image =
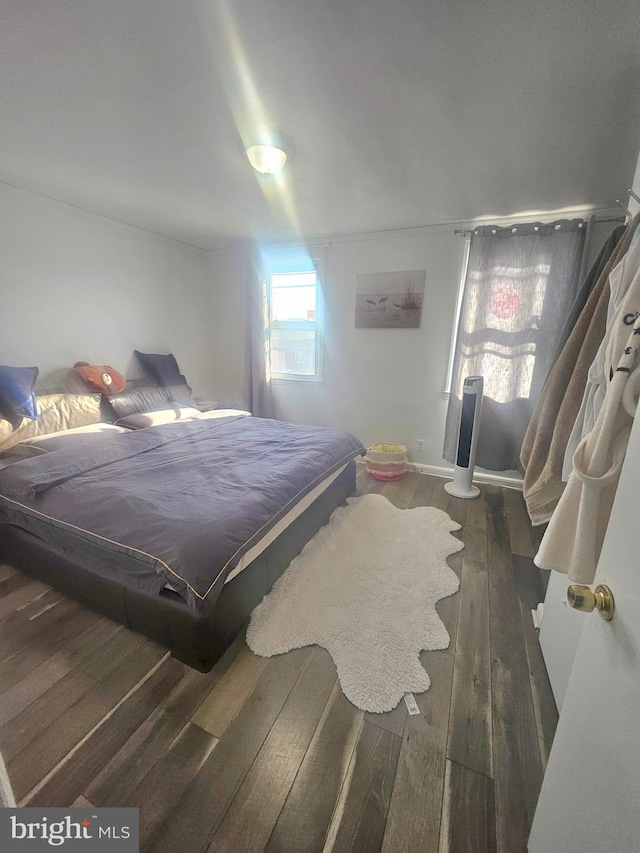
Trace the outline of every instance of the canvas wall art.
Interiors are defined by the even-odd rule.
[[[400,328],[404,329],[420,327],[424,296],[426,272],[422,270],[379,273],[365,273],[357,275],[355,318],[355,328]]]

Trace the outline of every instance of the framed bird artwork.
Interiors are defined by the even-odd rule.
[[[357,275],[355,315],[355,327],[372,329],[389,328],[407,329],[420,327],[425,288],[426,272],[422,271],[403,271],[375,273],[363,273]]]

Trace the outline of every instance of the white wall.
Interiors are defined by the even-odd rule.
[[[319,387],[280,384],[273,389],[278,412],[285,420],[340,426],[356,434],[366,446],[379,441],[399,442],[409,448],[415,461],[436,465],[442,464],[443,428],[447,402],[443,397],[456,297],[465,242],[450,230],[445,233],[409,232],[397,237],[377,237],[358,241],[336,242],[327,249],[325,296],[326,330],[324,356],[324,385]],[[355,329],[354,324],[355,290],[358,273],[379,272],[423,269],[427,272],[421,329]],[[424,453],[417,453],[417,439],[424,439]]]
[[[197,395],[208,397],[212,392],[208,343],[210,326],[206,252],[22,191],[0,184],[0,362],[17,366],[36,365],[40,368],[40,388],[56,386],[61,376],[77,360],[109,364],[130,377],[141,375],[132,349],[154,352],[173,352]]]
[[[231,407],[247,408],[248,402],[245,398],[246,297],[249,269],[249,255],[245,250],[209,254],[208,276],[209,280],[209,298],[211,305],[212,326],[208,336],[210,345],[213,398]]]
[[[324,379],[323,384],[273,383],[277,417],[295,422],[332,426],[352,431],[367,445],[379,441],[395,441],[410,447],[414,461],[442,466],[442,446],[446,401],[443,397],[456,297],[465,243],[449,229],[438,232],[433,229],[414,229],[394,234],[334,239],[326,250]],[[245,252],[211,254],[212,299],[215,307],[216,385],[222,401],[244,405],[244,338],[240,331],[240,321],[244,316],[244,293],[248,268]],[[354,324],[356,278],[358,273],[426,269],[426,284],[422,326],[416,330],[386,329],[381,330],[355,329]],[[417,453],[417,439],[424,439],[424,453]]]

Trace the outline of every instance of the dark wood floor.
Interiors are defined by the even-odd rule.
[[[509,853],[524,851],[557,716],[530,612],[543,597],[541,573],[533,566],[534,540],[519,492],[485,485],[479,500],[463,501],[447,496],[440,479],[409,472],[401,482],[381,485],[359,471],[358,491],[379,491],[400,507],[439,506],[461,523],[465,549],[448,560],[461,579],[460,591],[437,606],[453,638],[448,650],[422,653],[433,686],[417,698],[421,714],[408,717],[404,703],[385,715],[363,713],[348,702],[340,690],[332,660],[324,650],[311,646],[269,660],[254,656],[240,637],[211,672],[203,676],[171,658],[161,647],[86,610],[51,589],[0,565],[0,745],[18,802],[32,806],[139,806],[143,851],[206,851],[343,851]]]

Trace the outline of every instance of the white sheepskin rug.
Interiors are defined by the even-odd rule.
[[[253,653],[268,657],[314,643],[327,649],[335,662],[342,690],[353,704],[364,711],[383,712],[393,709],[406,692],[418,693],[429,689],[430,679],[419,660],[421,650],[445,649],[451,640],[434,607],[441,598],[454,594],[459,589],[459,579],[446,563],[446,557],[462,549],[464,545],[450,533],[461,528],[444,511],[434,508],[397,509],[382,495],[369,494],[347,500],[348,506],[336,509],[329,521],[304,548],[252,614],[246,640]]]

